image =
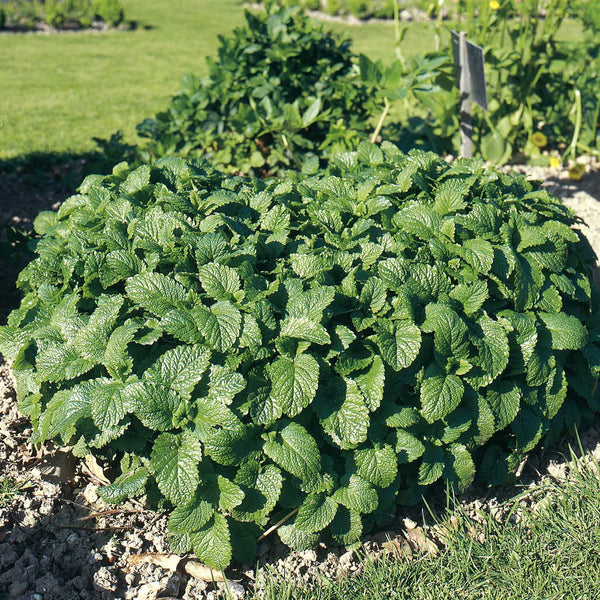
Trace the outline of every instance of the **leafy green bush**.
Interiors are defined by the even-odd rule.
[[[49,25],[58,29],[63,28],[67,25],[78,25],[82,27],[89,27],[94,19],[101,20],[112,26],[118,25],[123,19],[124,15],[122,5],[118,0],[3,0],[3,6],[0,10],[6,14],[6,25],[13,26],[34,28],[38,23],[45,22]]]
[[[159,114],[154,120],[147,119],[138,126],[139,134],[151,139],[143,155],[145,159],[172,155],[205,156],[216,166],[230,173],[257,173],[265,175],[281,172],[288,167],[297,167],[308,156],[345,150],[356,146],[357,132],[367,127],[367,89],[361,82],[348,41],[341,41],[312,23],[299,7],[279,9],[271,6],[266,12],[256,15],[246,12],[247,26],[234,31],[231,38],[221,37],[217,61],[208,60],[208,76],[201,79],[189,75],[184,79],[183,88],[173,99],[167,111]]]
[[[119,0],[94,0],[92,7],[96,17],[111,26],[116,27],[124,20],[124,10]]]
[[[4,10],[1,6],[0,8],[0,28],[1,30],[4,26],[6,21],[6,15]]]
[[[547,434],[557,433],[599,407],[595,387],[600,369],[600,311],[590,281],[586,253],[569,208],[525,179],[483,169],[479,161],[460,161],[451,166],[435,155],[418,152],[403,156],[393,145],[361,144],[357,152],[341,155],[326,174],[316,174],[315,159],[284,181],[228,178],[203,163],[170,158],[132,170],[121,163],[110,177],[90,176],[58,212],[42,212],[35,221],[37,255],[17,280],[25,298],[0,331],[0,348],[14,369],[20,410],[32,418],[36,443],[52,439],[72,446],[81,457],[89,452],[121,461],[122,474],[100,493],[114,503],[149,492],[175,507],[168,522],[174,552],[193,551],[210,566],[225,567],[232,558],[251,561],[257,538],[268,523],[290,517],[276,532],[291,547],[309,547],[321,539],[352,545],[366,531],[391,519],[397,503],[415,502],[438,479],[464,490],[478,473],[483,481],[500,483]]]
[[[540,2],[516,2],[512,0],[496,3],[467,0],[458,4],[459,10],[447,27],[438,22],[436,26],[441,39],[450,39],[448,28],[467,30],[469,39],[484,47],[490,111],[475,109],[473,119],[475,150],[485,159],[498,164],[526,161],[549,164],[551,152],[564,158],[574,158],[576,153],[598,153],[600,149],[600,101],[597,91],[600,85],[600,46],[597,35],[583,36],[574,43],[561,41],[559,35],[563,22],[574,4],[566,0],[544,0]],[[400,123],[401,133],[411,145],[410,134],[427,141],[427,147],[439,152],[457,153],[459,148],[458,89],[422,95],[422,106],[412,104],[408,113],[411,118]],[[442,49],[442,55],[452,56],[450,44]],[[447,76],[453,76],[453,68],[448,68]],[[586,4],[593,12],[594,1]],[[572,15],[581,18],[582,10]]]

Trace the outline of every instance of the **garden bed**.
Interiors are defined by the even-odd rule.
[[[97,487],[103,483],[104,472],[93,463],[76,462],[68,452],[45,449],[39,452],[27,441],[30,434],[29,422],[17,413],[9,368],[4,364],[0,368],[0,433],[4,442],[0,447],[0,469],[4,486],[0,490],[0,537],[0,598],[4,592],[15,598],[45,600],[138,598],[149,600],[157,596],[190,599],[214,597],[213,584],[188,573],[194,567],[170,557],[167,568],[141,559],[141,564],[134,565],[130,556],[142,553],[168,553],[165,516],[147,511],[138,502],[130,502],[114,510],[97,497]],[[291,553],[272,536],[260,543],[259,563],[271,565],[280,576],[306,581],[323,576],[330,578],[360,571],[361,567],[357,556],[340,548],[325,548]],[[547,188],[561,197],[585,222],[584,232],[596,252],[600,254],[600,174],[597,164],[590,163],[590,172],[580,181],[572,181],[562,170],[519,167],[534,179],[543,179]],[[0,193],[0,213],[7,219],[29,223],[38,211],[60,203],[60,191],[50,196],[18,187],[18,180],[13,180],[11,194]],[[398,542],[402,548],[433,548],[416,526],[421,509],[413,509],[398,515],[409,521],[396,520],[391,526],[392,535],[404,534],[411,542]],[[562,461],[559,452],[568,453],[566,444],[550,455],[534,454],[525,466],[521,483],[536,485],[536,473],[560,472]],[[502,488],[489,495],[482,489],[475,489],[462,499],[466,507],[493,507],[515,493],[514,488]],[[237,581],[230,583],[231,592],[238,595],[254,587],[254,565],[227,574]],[[593,427],[582,436],[586,449],[600,449],[600,432]],[[365,546],[366,551],[375,552],[384,538],[374,536]],[[2,305],[14,304],[14,297],[5,297]],[[6,280],[3,286],[4,294],[12,288]]]

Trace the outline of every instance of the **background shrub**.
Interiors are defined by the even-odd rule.
[[[254,14],[246,12],[246,27],[235,29],[231,38],[220,38],[217,61],[208,60],[208,76],[200,79],[190,74],[184,78],[182,90],[172,99],[168,110],[138,125],[138,133],[151,139],[142,155],[146,159],[178,154],[184,156],[205,156],[210,162],[228,172],[256,173],[266,175],[280,172],[289,167],[297,168],[307,156],[326,155],[357,146],[358,132],[367,128],[367,88],[361,82],[349,42],[341,40],[312,23],[298,7],[280,9],[270,6],[266,13]]]
[[[118,0],[95,0],[93,3],[92,8],[97,18],[114,27],[118,26],[124,20],[124,12],[123,8]]]
[[[316,173],[316,160],[283,181],[229,178],[203,164],[172,157],[132,171],[122,163],[109,177],[91,176],[57,212],[40,213],[35,222],[37,256],[18,277],[24,300],[0,331],[0,349],[13,366],[21,410],[32,418],[37,443],[52,438],[84,455],[90,452],[121,461],[122,474],[101,492],[105,499],[116,502],[148,492],[174,507],[169,523],[173,552],[195,551],[205,563],[222,569],[233,557],[249,563],[256,539],[268,522],[298,511],[277,533],[290,547],[309,547],[321,539],[352,545],[370,528],[387,523],[398,504],[415,502],[437,480],[464,490],[477,474],[486,483],[503,483],[525,455],[547,435],[555,435],[598,409],[597,378],[600,368],[600,313],[587,268],[591,257],[573,226],[574,215],[555,198],[524,179],[484,169],[477,160],[449,164],[435,155],[418,152],[403,156],[394,146],[362,143],[357,152],[340,156],[325,175]]]
[[[82,27],[89,27],[94,20],[101,20],[112,26],[118,25],[124,19],[124,13],[121,3],[117,0],[3,0],[3,7],[6,17],[6,24],[10,26],[25,26],[33,29],[39,22],[45,22],[52,27],[60,29],[68,25],[78,25]]]

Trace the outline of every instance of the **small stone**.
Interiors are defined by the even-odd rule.
[[[92,584],[94,589],[101,592],[106,591],[115,591],[117,587],[117,579],[115,575],[106,567],[101,567],[94,575]]]
[[[303,551],[299,552],[299,557],[306,563],[313,563],[317,561],[317,556],[316,552],[312,549],[310,549]]]
[[[17,581],[11,585],[9,590],[9,594],[14,597],[19,596],[25,593],[29,586],[27,581]]]
[[[178,596],[182,580],[180,574],[174,573],[168,580],[161,592],[161,597],[166,596]]]
[[[29,596],[29,600],[44,600],[42,595],[38,593],[34,593]]]
[[[341,555],[339,559],[339,565],[342,570],[349,570],[349,569],[353,562],[354,555],[354,551],[351,550]]]
[[[246,591],[244,587],[240,583],[232,581],[228,581],[227,583],[223,582],[219,582],[218,587],[223,590],[229,593],[232,597],[237,599],[241,599],[245,597]]]
[[[151,582],[143,585],[139,588],[137,598],[139,600],[155,600],[158,596],[162,589],[162,586],[160,582]]]
[[[66,541],[68,544],[72,544],[79,539],[80,535],[76,532],[72,532],[67,536]]]

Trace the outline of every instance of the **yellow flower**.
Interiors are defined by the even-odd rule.
[[[499,4],[498,0],[490,0],[489,5],[492,10],[498,10],[500,7],[500,2]]]
[[[555,156],[551,156],[550,159],[550,166],[553,168],[558,168],[561,166],[561,162],[559,158]]]

